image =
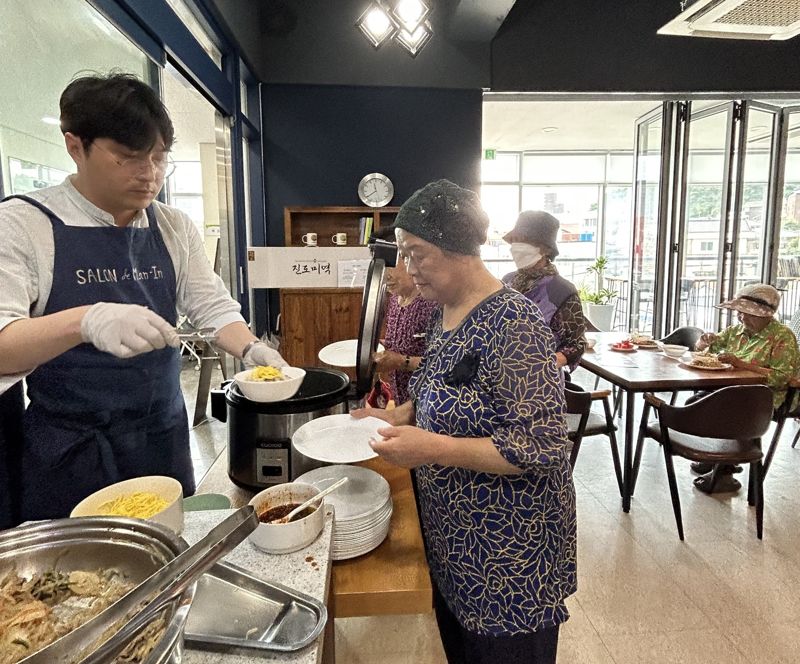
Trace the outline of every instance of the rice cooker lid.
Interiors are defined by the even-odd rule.
[[[358,396],[362,396],[371,390],[374,382],[375,366],[373,355],[377,349],[379,337],[383,322],[386,285],[384,276],[387,265],[383,259],[375,258],[369,264],[363,293],[357,349],[356,384],[356,389]]]
[[[243,395],[234,381],[230,383],[226,392],[226,401],[232,407],[243,410],[265,414],[282,414],[303,413],[326,408],[342,403],[346,399],[350,385],[350,379],[344,372],[333,369],[313,367],[305,367],[306,374],[298,391],[292,398],[281,401],[264,403],[250,400]]]

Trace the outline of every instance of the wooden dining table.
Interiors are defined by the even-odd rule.
[[[648,349],[640,348],[627,352],[613,350],[610,344],[628,338],[628,334],[617,332],[603,332],[591,334],[597,340],[594,348],[585,352],[580,361],[580,366],[611,383],[621,391],[624,420],[624,443],[622,507],[624,512],[630,512],[634,435],[637,429],[634,424],[636,393],[667,391],[709,390],[727,386],[760,384],[765,382],[765,378],[755,372],[743,369],[705,370],[689,367],[677,359],[666,356],[657,348]],[[685,363],[691,359],[687,352],[683,359]]]

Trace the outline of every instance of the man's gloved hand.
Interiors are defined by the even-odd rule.
[[[84,341],[92,344],[101,351],[107,352],[120,358],[128,358],[168,346],[177,347],[181,344],[173,326],[157,314],[143,306],[130,304],[100,302],[93,305],[84,316],[81,322],[81,334]]]
[[[272,366],[278,368],[289,365],[282,357],[279,352],[263,342],[258,342],[250,347],[250,349],[244,354],[243,360],[246,366]]]

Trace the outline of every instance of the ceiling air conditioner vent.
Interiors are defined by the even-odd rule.
[[[737,39],[786,40],[800,33],[800,0],[696,0],[675,18],[658,30],[659,34]]]

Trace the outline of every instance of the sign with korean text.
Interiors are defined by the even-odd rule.
[[[340,262],[347,266],[349,272],[355,261],[368,261],[372,258],[369,249],[363,245],[351,247],[249,247],[247,252],[248,260],[248,280],[250,288],[317,288],[328,287],[335,288],[340,285]]]

